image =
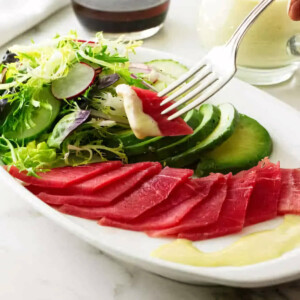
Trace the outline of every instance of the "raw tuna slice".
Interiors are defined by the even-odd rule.
[[[201,228],[183,232],[178,234],[178,238],[183,238],[195,241],[198,240],[202,240],[210,238],[218,237],[238,232],[242,230],[244,224],[248,202],[252,193],[255,182],[256,176],[256,172],[253,170],[243,173],[242,177],[239,174],[229,179],[228,186],[227,195],[222,207],[221,212],[217,221],[212,224]]]
[[[27,176],[25,172],[20,172],[17,168],[12,166],[9,170],[9,173],[16,178],[26,183],[47,188],[64,188],[81,182],[89,179],[96,176],[121,167],[122,163],[119,161],[114,161],[110,162],[96,163],[83,166],[73,167],[64,167],[52,169],[51,171],[43,173],[38,173],[39,178],[31,176]]]
[[[167,114],[161,116],[161,112],[172,104],[172,103],[162,106],[160,105],[164,98],[158,97],[156,92],[128,86],[123,84],[118,86],[116,90],[119,96],[123,98],[126,114],[131,127],[137,137],[142,139],[148,136],[175,136],[192,134],[193,130],[187,125],[183,119],[179,117],[171,121],[170,122],[167,118],[177,110],[174,110]]]
[[[209,195],[201,202],[197,205],[177,224],[169,228],[162,230],[147,231],[148,235],[155,237],[174,236],[181,232],[203,227],[214,223],[218,220],[221,210],[223,204],[227,194],[227,183],[232,174],[228,174],[230,175],[216,177],[216,180],[210,191]]]
[[[81,194],[84,193],[89,194],[93,193],[102,188],[118,180],[123,179],[132,174],[137,172],[148,168],[154,164],[151,162],[143,162],[139,163],[125,165],[118,169],[100,175],[80,183],[72,186],[67,192],[72,193],[72,194],[77,193]]]
[[[132,230],[139,231],[144,231],[162,229],[177,225],[183,217],[191,211],[191,209],[206,198],[212,186],[222,175],[215,174],[208,177],[199,179],[192,179],[175,189],[173,193],[164,201],[153,209],[137,218],[137,219],[130,222],[121,222],[105,218],[101,219],[99,222],[100,225],[109,226]]]
[[[300,214],[300,169],[281,169],[281,189],[279,198],[278,209],[278,214],[282,215],[285,214]]]
[[[275,165],[266,159],[259,163],[257,167],[253,168],[257,172],[257,176],[255,186],[248,205],[245,222],[245,226],[254,224],[268,220],[273,218],[277,216],[277,210],[280,191],[281,183],[281,174],[279,164]]]
[[[160,203],[166,199],[176,187],[186,181],[189,177],[193,175],[193,171],[188,169],[176,169],[167,167],[160,172],[160,173],[144,183],[141,187],[128,196],[122,199],[112,206],[100,208],[87,208],[65,205],[59,208],[61,212],[89,219],[98,219],[102,217],[107,217],[112,219],[126,221],[134,219]]]
[[[129,176],[125,180],[123,179],[119,180],[114,183],[104,187],[98,191],[92,194],[86,195],[82,194],[76,195],[73,194],[69,195],[60,195],[48,194],[44,192],[40,192],[37,196],[42,200],[47,203],[51,205],[58,205],[69,204],[79,206],[86,206],[97,207],[106,206],[110,204],[114,201],[119,197],[130,191],[141,183],[157,174],[161,171],[161,163],[153,163],[153,165],[147,169],[138,172]]]

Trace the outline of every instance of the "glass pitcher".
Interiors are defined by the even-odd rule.
[[[261,85],[266,85],[279,83],[289,79],[294,73],[298,66],[300,54],[300,22],[292,21],[289,17],[287,12],[288,6],[288,0],[276,0],[270,6],[259,18],[252,26],[245,36],[239,49],[237,58],[238,68],[237,76],[242,79],[252,84]],[[261,1],[259,0],[202,0],[200,7],[198,30],[202,43],[208,50],[215,46],[225,44],[238,26],[252,9]]]

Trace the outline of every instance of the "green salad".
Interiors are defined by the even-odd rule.
[[[34,176],[40,171],[45,171],[60,166],[73,166],[110,160],[119,160],[132,163],[142,161],[159,161],[165,166],[194,168],[199,176],[204,176],[212,172],[237,172],[255,165],[260,159],[270,155],[272,148],[272,141],[266,129],[253,119],[241,114],[229,103],[219,105],[205,104],[189,112],[183,116],[185,122],[194,132],[185,136],[150,137],[138,139],[129,125],[131,119],[126,114],[123,99],[117,93],[117,86],[125,84],[146,90],[160,91],[188,70],[184,65],[169,59],[162,59],[139,63],[130,62],[129,57],[142,42],[125,41],[121,38],[113,41],[105,39],[99,32],[92,41],[79,40],[75,32],[71,32],[68,36],[57,36],[42,43],[25,46],[13,46],[8,49],[0,65],[0,164],[13,166]]]
[[[129,69],[129,56],[141,42],[125,42],[121,39],[114,41],[105,40],[100,32],[93,41],[78,40],[76,32],[64,37],[57,36],[51,40],[38,44],[33,43],[28,46],[12,46],[6,53],[0,66],[1,73],[0,96],[0,159],[3,164],[16,166],[21,170],[26,170],[33,173],[37,170],[51,168],[61,164],[73,165],[85,164],[92,161],[102,161],[112,158],[117,158],[127,162],[127,157],[123,150],[122,143],[114,139],[114,132],[121,130],[129,129],[124,110],[114,90],[115,84],[124,83],[145,88],[146,79],[133,78]]]

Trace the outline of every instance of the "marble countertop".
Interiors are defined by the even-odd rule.
[[[236,300],[240,299],[259,300],[265,299],[272,300],[300,300],[300,281],[263,289],[238,289],[214,286],[194,286],[183,284],[159,277],[112,259],[59,227],[38,213],[4,185],[0,183],[1,196],[0,207],[0,299],[15,300],[50,300],[54,299],[73,300],[133,300],[137,299],[150,300],[192,300],[201,299]],[[180,56],[188,55],[197,58],[204,54],[197,36],[196,27],[198,0],[172,0],[170,12],[164,29],[154,37],[145,41],[144,46],[171,52]],[[18,43],[27,42],[32,38],[37,41],[49,36],[53,36],[57,33],[65,33],[70,29],[77,29],[81,36],[88,37],[91,33],[83,29],[77,21],[71,8],[66,7],[29,31],[9,43]],[[300,71],[296,76],[287,83],[263,89],[300,111]],[[7,46],[0,48],[1,53]]]

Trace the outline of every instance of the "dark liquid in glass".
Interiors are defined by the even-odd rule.
[[[123,33],[138,32],[157,27],[164,23],[168,9],[170,0],[72,0],[74,10],[81,24],[89,29],[96,31],[101,31],[109,33]]]

